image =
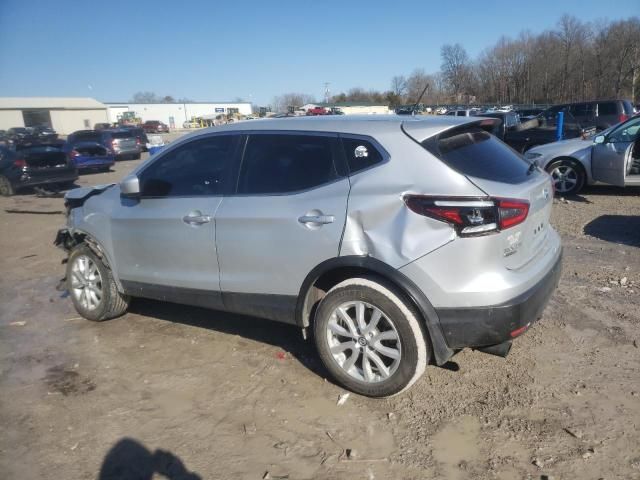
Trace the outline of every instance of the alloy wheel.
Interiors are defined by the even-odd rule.
[[[559,165],[550,172],[555,185],[556,192],[561,193],[566,193],[572,191],[578,183],[579,179],[578,172],[574,168],[569,165]]]
[[[72,293],[78,302],[87,310],[95,310],[100,304],[103,297],[103,287],[101,274],[96,264],[92,259],[85,255],[82,255],[76,258],[71,270],[71,285]]]
[[[327,326],[327,339],[331,354],[334,360],[347,374],[356,379],[368,383],[376,383],[386,380],[394,374],[400,364],[402,356],[400,337],[393,323],[386,314],[373,305],[360,301],[351,301],[339,305],[332,313]]]

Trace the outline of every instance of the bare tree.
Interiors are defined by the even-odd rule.
[[[454,98],[457,102],[459,96],[468,85],[468,81],[470,74],[470,62],[466,51],[459,43],[452,45],[444,45],[441,49],[442,66],[441,67],[442,74],[449,85]]]
[[[391,91],[394,95],[398,97],[402,97],[406,94],[407,90],[407,81],[404,75],[399,75],[393,77],[391,81]]]
[[[315,102],[315,98],[311,95],[302,93],[286,93],[279,96],[274,97],[273,102],[273,111],[278,112],[285,112],[291,107],[298,108],[306,104],[313,103]]]

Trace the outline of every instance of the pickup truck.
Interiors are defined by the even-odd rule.
[[[314,107],[307,110],[307,115],[317,116],[320,115],[326,115],[329,113],[328,110],[323,107]]]

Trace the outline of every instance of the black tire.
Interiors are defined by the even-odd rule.
[[[76,310],[82,317],[92,321],[102,321],[120,316],[126,312],[129,304],[129,297],[119,292],[111,271],[99,257],[85,244],[80,244],[74,248],[69,256],[67,264],[66,276],[67,288]],[[102,294],[101,298],[96,307],[91,309],[84,306],[76,293],[78,289],[74,289],[72,278],[74,265],[83,257],[88,257],[98,269],[100,276],[100,285]]]
[[[335,381],[351,391],[370,397],[386,397],[396,395],[409,388],[423,374],[431,354],[420,317],[414,308],[395,287],[380,279],[372,278],[354,278],[346,280],[332,288],[322,300],[317,310],[314,323],[314,337],[319,356]],[[333,340],[328,332],[329,324],[335,309],[349,302],[363,302],[381,311],[388,321],[395,329],[399,342],[400,359],[395,369],[387,378],[371,382],[364,379],[359,379],[344,370],[332,354],[330,344]],[[375,350],[373,346],[358,346],[360,339],[353,344],[362,352]],[[363,359],[358,367],[357,360],[349,370],[360,369],[364,373]],[[349,349],[352,355],[356,354],[356,349]],[[364,357],[367,353],[358,353]]]
[[[139,160],[141,158],[141,154],[139,153],[134,155],[133,155],[132,159],[135,160]]]
[[[15,189],[8,178],[4,176],[0,175],[0,196],[11,196],[15,194]]]
[[[552,176],[552,181],[554,181],[556,194],[557,196],[574,195],[578,193],[583,188],[586,181],[586,175],[584,169],[581,164],[571,159],[566,158],[562,159],[558,159],[553,161],[546,167],[546,171]],[[575,184],[569,188],[562,187],[560,182],[558,182],[554,176],[554,170],[562,171],[562,169],[569,169],[573,172],[575,172],[575,177],[570,177],[575,179]]]

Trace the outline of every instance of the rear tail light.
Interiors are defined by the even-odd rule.
[[[493,233],[513,227],[524,222],[528,214],[530,204],[524,200],[493,198],[436,197],[417,195],[407,195],[404,199],[406,206],[415,213],[451,224],[460,236],[475,236]]]
[[[77,150],[73,150],[69,152],[69,156],[70,158],[74,158],[81,155],[80,154]]]
[[[623,122],[627,120],[628,120],[629,116],[623,113],[619,115],[619,122]]]
[[[26,160],[21,158],[14,160],[14,165],[19,168],[23,168],[27,166]]]

